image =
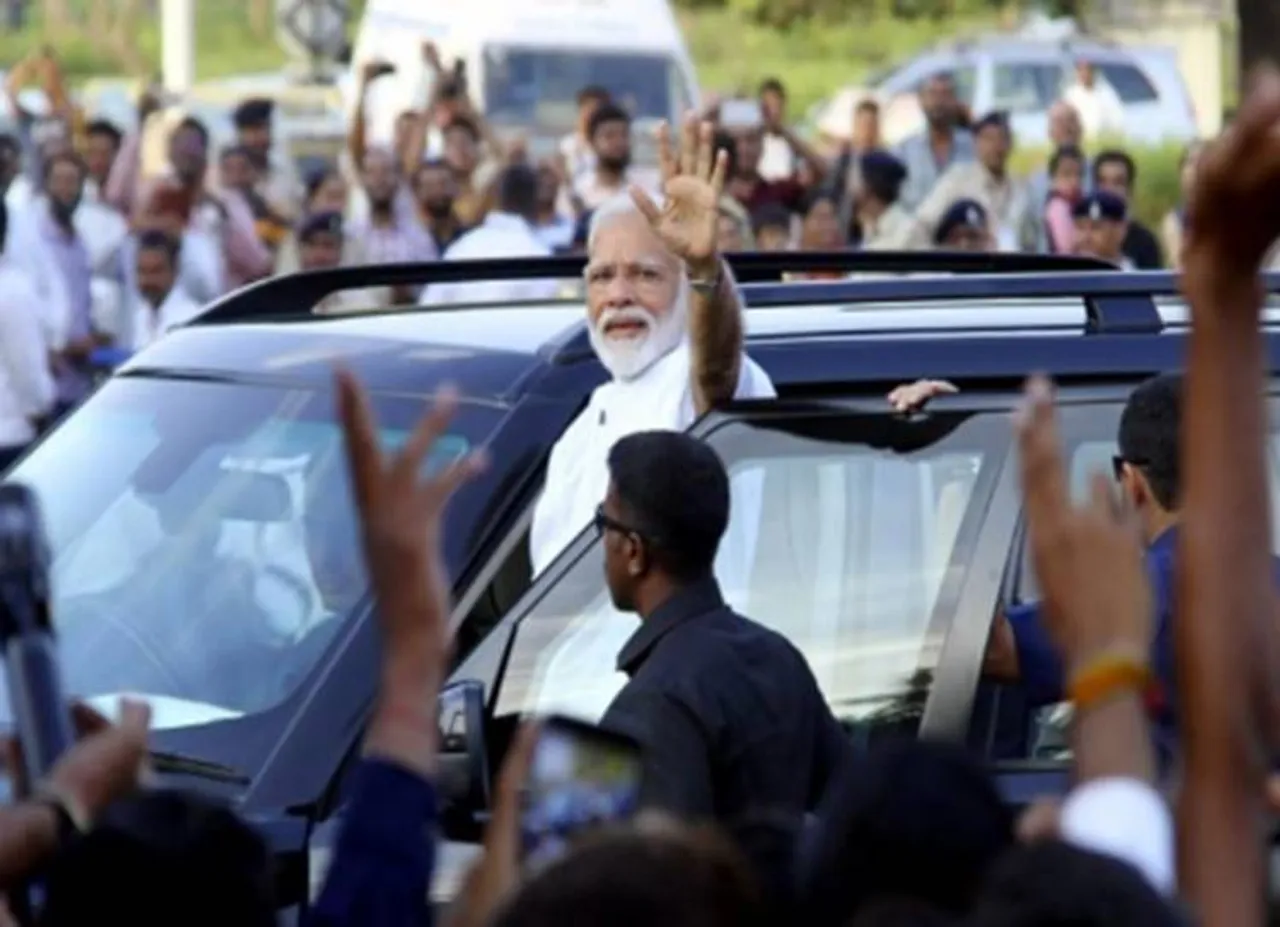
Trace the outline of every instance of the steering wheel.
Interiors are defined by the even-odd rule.
[[[57,623],[61,628],[70,629],[78,625],[88,630],[85,634],[64,633],[59,636],[64,643],[87,640],[91,645],[87,651],[78,654],[72,649],[64,649],[64,658],[67,662],[70,677],[82,675],[74,670],[77,660],[101,665],[103,655],[98,645],[101,639],[95,632],[100,630],[102,625],[108,625],[116,631],[114,643],[123,642],[159,672],[174,695],[190,695],[188,684],[184,683],[181,675],[164,656],[166,649],[149,640],[146,634],[120,617],[119,603],[113,603],[106,594],[80,596],[67,602],[58,609]]]

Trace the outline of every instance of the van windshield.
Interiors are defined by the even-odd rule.
[[[484,53],[484,97],[486,118],[496,124],[532,127],[544,132],[567,133],[574,129],[577,116],[577,95],[585,86],[603,86],[637,119],[673,119],[687,104],[675,63],[662,54],[633,54],[488,46]]]

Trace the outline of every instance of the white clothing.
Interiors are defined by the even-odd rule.
[[[481,224],[457,240],[443,255],[443,260],[461,260],[491,258],[544,257],[552,255],[552,250],[536,233],[524,218],[509,213],[491,212]],[[544,279],[432,284],[426,288],[421,299],[422,306],[454,303],[492,303],[499,304],[556,299],[560,286],[558,281]]]
[[[56,398],[55,384],[49,366],[47,346],[36,310],[38,299],[34,286],[26,275],[7,261],[0,261],[0,447],[12,447],[26,444],[37,436],[30,420],[48,412]]]
[[[656,198],[661,190],[661,179],[657,170],[632,166],[627,169],[620,187],[612,187],[601,184],[597,171],[593,170],[577,179],[573,184],[574,193],[587,211],[594,210],[620,194],[626,193],[629,187],[636,186]]]
[[[596,156],[590,145],[575,132],[562,137],[559,147],[559,151],[564,163],[565,169],[569,183],[576,187],[579,180],[588,176],[593,173],[596,163]]]
[[[536,506],[531,534],[531,557],[535,575],[541,573],[592,519],[608,488],[607,456],[614,443],[625,436],[644,430],[686,430],[696,418],[691,379],[691,352],[686,339],[632,381],[613,380],[595,389],[585,410],[572,423],[553,448],[543,492]],[[603,601],[601,609],[590,609],[561,634],[537,669],[536,703],[528,707],[537,714],[559,713],[596,723],[627,680],[616,668],[617,654],[639,626],[635,615],[621,613]],[[728,602],[743,606],[761,517],[763,485],[761,472],[750,470],[730,476],[734,513],[716,559],[716,573]],[[744,353],[734,399],[771,398],[777,395],[767,374]]]
[[[134,351],[139,351],[157,340],[171,329],[184,324],[201,313],[203,306],[184,291],[181,286],[176,283],[159,307],[154,307],[147,298],[138,293],[134,297],[130,331],[122,342]]]
[[[1156,890],[1167,896],[1172,895],[1176,887],[1173,826],[1169,809],[1163,797],[1147,783],[1132,779],[1108,778],[1088,782],[1073,790],[1063,804],[1060,817],[1060,829],[1063,840],[1085,850],[1111,856],[1137,868]]]
[[[607,456],[614,443],[627,435],[646,430],[686,430],[696,419],[691,371],[692,357],[687,338],[633,380],[611,380],[595,389],[587,405],[558,440],[550,453],[545,485],[535,509],[530,539],[533,574],[538,576],[591,521],[608,488]],[[767,374],[744,353],[734,399],[772,398],[777,395]]]
[[[1085,139],[1095,142],[1102,134],[1122,134],[1124,130],[1124,107],[1114,90],[1103,78],[1097,76],[1093,88],[1088,88],[1077,82],[1064,91],[1063,99],[1074,107],[1079,115]]]
[[[789,142],[782,135],[766,134],[763,140],[763,147],[759,170],[760,176],[768,181],[781,181],[794,177],[798,165],[796,155]]]
[[[123,246],[129,234],[127,223],[119,212],[86,195],[73,215],[73,225],[88,251],[92,274],[90,282],[91,304],[91,319],[95,328],[102,331],[112,331],[112,321],[120,317],[124,295],[120,279],[120,264]]]

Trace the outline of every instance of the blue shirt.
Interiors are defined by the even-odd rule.
[[[956,128],[947,159],[940,163],[936,158],[926,130],[903,141],[894,152],[906,167],[908,174],[899,194],[899,204],[909,211],[914,211],[924,200],[945,171],[954,164],[976,160],[976,153],[972,133]]]
[[[1177,528],[1168,528],[1148,546],[1145,556],[1155,612],[1151,665],[1156,685],[1148,706],[1158,760],[1162,768],[1167,768],[1177,751],[1177,692],[1173,620],[1176,583],[1175,563],[1177,544]],[[1065,701],[1064,670],[1058,653],[1041,620],[1039,602],[1009,609],[1006,614],[1015,636],[1022,692],[1034,708]],[[1273,560],[1275,574],[1280,585],[1280,560]]]

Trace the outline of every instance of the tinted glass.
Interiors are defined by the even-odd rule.
[[[1000,416],[934,421],[927,435],[889,416],[835,416],[730,422],[707,438],[728,464],[732,481],[731,523],[717,561],[717,573],[727,598],[739,611],[783,633],[804,653],[836,714],[850,724],[871,724],[890,718],[916,724],[954,607],[959,584],[947,581],[963,573],[1008,440],[1008,422]],[[614,668],[617,652],[637,626],[636,618],[613,610],[604,586],[602,549],[597,539],[524,615],[499,692],[497,714],[558,711],[597,721],[625,680]]]
[[[1095,68],[1115,91],[1122,103],[1129,104],[1152,102],[1158,100],[1158,94],[1155,88],[1139,68],[1130,65],[1109,63],[1096,63]]]
[[[1060,95],[1062,82],[1062,70],[1057,64],[1040,62],[999,62],[994,67],[994,109],[1005,109],[1015,112],[1035,112],[1047,110]]]
[[[361,603],[366,587],[346,476],[345,455],[331,395],[303,390],[121,378],[111,381],[52,434],[9,478],[30,484],[41,498],[53,551],[54,612],[68,690],[80,696],[144,695],[154,701],[157,728],[188,726],[262,711],[289,696]],[[465,406],[427,467],[437,466],[487,438],[499,414],[489,408]],[[417,399],[376,398],[383,439],[389,444],[402,442],[423,408]],[[0,719],[9,715],[4,686],[0,686]]]
[[[957,98],[966,105],[972,105],[974,98],[976,86],[976,69],[972,66],[965,66],[957,68],[948,68],[928,74],[916,83],[911,92],[919,93],[927,81],[937,76],[944,76],[951,79],[955,87]]]
[[[651,54],[629,54],[573,53],[488,46],[484,55],[484,93],[486,118],[496,123],[534,126],[540,129],[567,132],[575,127],[577,116],[576,95],[586,86],[595,85],[605,87],[636,119],[670,119],[681,104],[680,83],[674,63],[664,56]]]

